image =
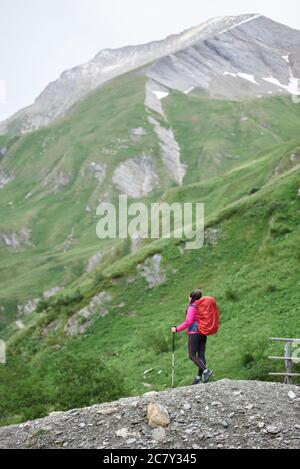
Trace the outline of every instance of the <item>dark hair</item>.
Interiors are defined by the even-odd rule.
[[[198,290],[195,290],[191,292],[190,293],[190,297],[191,299],[190,304],[191,304],[198,300],[202,298],[202,291],[200,289],[196,289]]]

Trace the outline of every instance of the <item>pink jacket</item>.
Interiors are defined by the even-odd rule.
[[[177,332],[180,332],[186,329],[188,334],[195,334],[199,333],[198,330],[198,326],[196,320],[196,307],[192,305],[191,304],[188,308],[187,312],[186,319],[182,324],[177,327]]]

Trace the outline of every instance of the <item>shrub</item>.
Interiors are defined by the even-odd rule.
[[[249,195],[252,195],[258,192],[261,188],[257,187],[252,188],[249,192]]]
[[[255,359],[251,353],[247,352],[243,355],[242,360],[242,366],[247,369],[248,369],[252,368],[255,363]]]
[[[50,305],[50,302],[47,300],[40,300],[40,301],[37,306],[36,308],[36,312],[39,313],[41,313],[48,309]]]
[[[225,298],[229,301],[236,301],[238,300],[238,296],[237,293],[236,293],[231,289],[227,289],[225,292]]]
[[[279,291],[279,289],[276,285],[270,284],[268,285],[267,285],[265,290],[267,294],[268,293],[274,293],[278,291]]]
[[[280,222],[276,222],[271,226],[270,230],[270,234],[271,234],[273,238],[276,238],[283,235],[291,233],[292,230],[291,229],[286,223]]]
[[[143,347],[150,349],[155,351],[155,353],[160,354],[170,352],[172,349],[172,339],[171,334],[167,334],[162,330],[154,330],[150,332],[152,333],[143,334],[142,339]]]
[[[55,375],[53,384],[55,391],[54,400],[57,406],[63,410],[90,405],[97,403],[111,401],[125,394],[124,385],[119,372],[110,368],[108,369],[101,359],[96,356],[82,356],[68,353],[59,356],[56,366],[57,371]]]

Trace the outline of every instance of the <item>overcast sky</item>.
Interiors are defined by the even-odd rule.
[[[103,48],[117,48],[125,45],[145,43],[165,37],[196,25],[214,16],[235,15],[246,13],[260,13],[295,28],[300,29],[300,0],[225,0],[69,0],[0,0],[0,121],[19,109],[31,103],[50,81],[56,80],[62,71],[87,61]]]

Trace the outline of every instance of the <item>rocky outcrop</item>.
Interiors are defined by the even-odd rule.
[[[2,189],[14,179],[14,176],[10,173],[9,172],[4,170],[0,170],[0,189]]]
[[[63,413],[57,412],[43,419],[0,429],[0,448],[36,449],[43,448],[135,449],[210,449],[214,448],[225,449],[299,449],[300,435],[299,415],[300,405],[300,391],[298,387],[271,383],[223,380],[215,383],[175,389],[157,393],[153,392],[137,397],[124,399],[108,404],[97,405],[84,409],[78,409]],[[153,426],[149,426],[149,409],[156,413],[157,421]],[[166,425],[156,427],[157,423]]]
[[[164,127],[155,119],[151,115],[148,118],[150,124],[152,125],[160,143],[162,159],[165,166],[168,172],[170,178],[174,180],[177,184],[181,186],[187,169],[186,165],[182,164],[180,160],[180,148],[174,134],[172,129]]]
[[[54,296],[61,291],[62,287],[56,286],[58,287],[54,287],[48,290],[43,293],[43,298],[46,300]]]
[[[55,170],[53,171],[44,178],[41,184],[43,188],[44,187],[49,188],[52,193],[56,194],[62,190],[65,187],[69,185],[71,178],[70,174],[66,174],[63,170]]]
[[[7,152],[7,148],[6,147],[2,147],[1,149],[0,147],[0,159],[3,158],[5,157],[3,156],[5,156]]]
[[[87,264],[86,268],[86,272],[89,273],[93,271],[101,261],[103,258],[103,253],[101,253],[99,252],[90,258]]]
[[[24,330],[25,328],[25,326],[23,322],[24,321],[18,320],[16,321],[15,322],[15,323],[17,330]]]
[[[152,257],[147,259],[144,263],[137,266],[137,269],[140,274],[146,281],[149,287],[150,288],[154,288],[166,282],[166,275],[164,271],[161,266],[162,258],[161,254],[156,254]]]
[[[220,228],[217,226],[212,226],[214,227],[210,227],[205,230],[205,244],[209,245],[210,246],[215,246],[218,244],[220,236]]]
[[[106,169],[107,165],[105,163],[101,162],[93,162],[89,164],[89,169],[94,175],[100,184],[104,182],[106,175]]]
[[[62,321],[60,319],[56,319],[43,328],[42,334],[47,337],[50,334],[56,332],[60,329],[62,325]]]
[[[16,249],[22,247],[31,247],[32,245],[31,239],[32,233],[33,232],[29,229],[25,228],[18,232],[0,232],[0,246],[3,245],[10,248]]]
[[[32,131],[47,125],[54,120],[65,115],[70,108],[93,90],[113,78],[144,66],[144,71],[139,70],[139,74],[144,74],[159,86],[169,89],[175,89],[187,94],[194,89],[206,90],[209,94],[237,99],[249,96],[258,96],[284,93],[299,94],[300,62],[299,63],[300,32],[277,23],[261,15],[249,14],[245,15],[214,18],[179,34],[170,36],[164,40],[138,46],[129,46],[114,50],[106,49],[97,54],[94,59],[87,63],[64,72],[59,79],[51,83],[36,100],[33,105],[19,111],[0,125],[0,133],[5,133],[11,128],[21,133]],[[155,107],[160,103],[156,101]]]
[[[29,315],[34,312],[38,305],[40,301],[39,297],[34,299],[31,299],[26,302],[26,303],[22,305],[18,305],[18,310],[19,316],[24,316]]]
[[[94,321],[96,317],[106,316],[109,312],[110,303],[112,299],[110,294],[103,291],[98,295],[92,298],[89,305],[72,315],[69,319],[64,329],[65,334],[68,336],[75,336],[80,334],[84,334]]]
[[[146,195],[152,192],[159,183],[159,178],[157,174],[151,157],[146,155],[141,155],[127,160],[119,165],[115,171],[113,177],[113,182],[121,193],[125,194],[133,198],[138,198]]]
[[[142,127],[138,127],[131,130],[130,133],[132,140],[135,141],[139,140],[143,137],[147,135],[147,134],[146,130]]]
[[[197,38],[192,45],[182,49],[174,54],[167,55],[151,64],[147,71],[147,77],[170,89],[175,89],[187,94],[194,88],[204,90],[211,96],[220,96],[231,99],[242,99],[250,96],[254,97],[272,94],[300,94],[300,63],[298,59],[300,47],[300,32],[274,22],[261,15],[249,15],[240,18],[231,26],[216,22],[215,27],[221,26],[219,30],[215,29],[208,35]]]

